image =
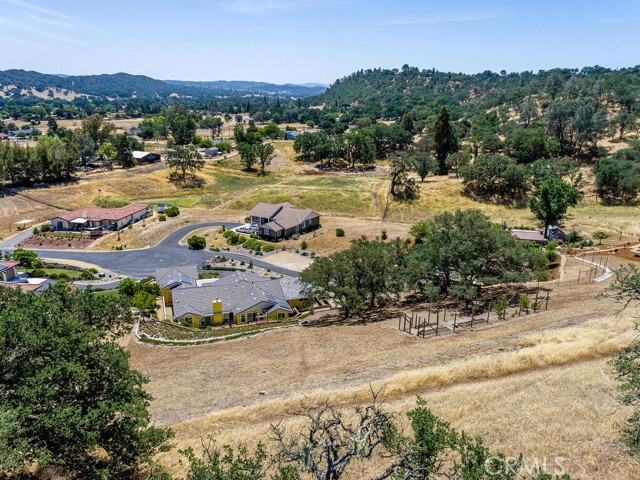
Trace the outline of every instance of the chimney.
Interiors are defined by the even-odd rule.
[[[84,220],[88,219],[88,214],[87,212],[83,212],[83,219],[86,219]]]

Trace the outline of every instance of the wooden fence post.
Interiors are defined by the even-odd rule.
[[[438,335],[439,329],[439,311],[437,312],[436,321],[436,335]]]
[[[474,321],[475,315],[475,305],[472,305],[471,323],[471,328],[473,328]]]
[[[548,310],[548,305],[550,294],[551,293],[547,293],[545,304],[545,310]]]
[[[490,299],[488,306],[487,313],[487,324],[489,324],[491,309],[492,303]]]

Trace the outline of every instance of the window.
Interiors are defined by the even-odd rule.
[[[277,317],[278,320],[284,320],[286,317],[286,313],[284,312],[278,312]]]
[[[270,235],[271,232],[269,228],[264,228],[264,230],[263,230],[265,235]]]

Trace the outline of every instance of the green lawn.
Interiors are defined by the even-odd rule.
[[[53,274],[57,275],[59,279],[61,274],[67,274],[65,278],[78,279],[81,277],[81,271],[69,270],[70,269],[47,268],[42,269],[47,277],[49,277]],[[33,270],[24,270],[31,275],[32,275]]]

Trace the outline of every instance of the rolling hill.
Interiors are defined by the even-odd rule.
[[[204,99],[225,97],[264,96],[286,98],[302,98],[316,95],[325,90],[323,86],[278,85],[261,82],[233,81],[196,82],[182,81],[163,81],[144,76],[125,73],[74,76],[45,74],[33,71],[12,69],[0,72],[0,88],[5,89],[5,95],[31,95],[30,91],[45,92],[51,89],[76,92],[76,94],[99,97],[103,99],[126,99],[130,98],[153,99],[166,99],[170,97],[178,97]]]

